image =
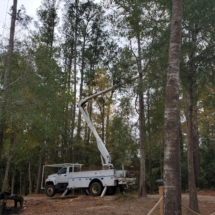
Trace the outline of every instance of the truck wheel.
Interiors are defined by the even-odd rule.
[[[46,186],[45,192],[48,197],[53,197],[55,195],[56,191],[54,185],[50,184]]]
[[[93,182],[90,186],[90,194],[93,196],[97,196],[101,195],[102,187],[100,183],[98,182]]]

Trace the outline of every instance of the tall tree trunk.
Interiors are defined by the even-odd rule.
[[[15,139],[15,133],[13,128],[12,131],[10,141],[9,153],[8,154],[6,167],[5,172],[4,179],[2,185],[1,191],[6,191],[8,180],[8,176],[10,168],[10,166],[12,155],[13,147]]]
[[[12,174],[11,187],[11,194],[14,194],[14,190],[15,180],[15,172],[14,170]]]
[[[198,183],[200,175],[200,154],[199,141],[198,124],[198,117],[197,104],[195,104],[195,109],[193,111],[193,147],[194,145],[193,151],[194,155],[193,153],[194,159],[194,167],[195,175],[196,185],[198,188]]]
[[[20,175],[20,189],[19,192],[21,196],[22,194],[22,178],[21,171],[19,171]]]
[[[75,152],[74,154],[75,146],[74,135],[76,112],[76,98],[77,90],[76,88],[77,80],[76,76],[77,78],[77,33],[78,29],[77,31],[78,20],[77,22],[78,16],[78,0],[76,0],[76,5],[75,24],[75,30],[74,35],[75,33],[74,40],[74,101],[75,101],[73,105],[72,113],[72,117],[71,134],[71,142],[70,153],[70,157],[73,163],[75,162],[75,156],[74,158]]]
[[[15,0],[13,1],[12,14],[10,32],[10,37],[9,41],[8,54],[6,60],[4,76],[4,81],[3,85],[2,94],[0,97],[1,98],[0,101],[0,161],[3,151],[4,132],[5,130],[5,114],[7,102],[7,96],[8,98],[7,92],[9,85],[11,71],[10,70],[11,60],[14,48],[14,44],[15,26],[17,10],[17,0]]]
[[[148,131],[147,130],[148,134],[148,148],[147,146],[148,150],[148,160],[147,158],[148,162],[148,166],[149,176],[149,180],[152,181],[151,178],[152,180],[152,152],[151,147],[152,149],[151,144],[152,144],[151,137],[151,132],[150,117],[150,92],[149,94],[150,89],[148,87],[147,94],[147,121],[148,125],[147,123]],[[152,187],[151,184],[150,182],[150,184],[150,191]]]
[[[193,76],[195,72],[195,68],[193,60],[195,56],[196,44],[196,37],[197,39],[196,30],[197,26],[195,24],[195,28],[192,32],[192,37],[191,52],[189,56],[189,67],[187,80],[188,82],[188,101],[187,122],[187,126],[188,146],[188,175],[189,195],[189,208],[194,211],[198,213],[199,213],[199,209],[197,196],[195,175],[194,166],[194,126],[193,121],[194,121],[193,117],[194,95],[194,85]]]
[[[70,154],[70,150],[66,150],[68,149],[66,148],[70,146],[70,140],[71,136],[70,131],[71,128],[70,119],[72,115],[71,111],[69,110],[70,102],[71,102],[69,98],[67,96],[65,104],[65,108],[64,131],[64,147],[66,147],[62,150],[65,151],[65,155],[66,160],[69,160],[71,158]],[[72,63],[73,49],[73,45],[71,48],[71,53],[69,54],[68,65],[66,69],[66,88],[68,90],[65,90],[71,94],[71,79]]]
[[[145,162],[144,145],[144,129],[145,125],[144,120],[144,107],[143,94],[141,93],[139,93],[139,123],[140,141],[140,180],[138,196],[140,197],[144,197],[147,196],[145,182]],[[142,81],[142,73],[140,73],[140,85]]]
[[[106,133],[105,137],[106,141],[105,140],[106,144],[107,144],[109,140],[109,128],[110,120],[111,106],[112,99],[113,95],[113,91],[111,91],[111,95],[108,99],[107,106],[107,110],[106,125]]]
[[[22,194],[25,195],[26,195],[26,177],[23,177],[22,190]]]
[[[84,71],[85,62],[84,64],[85,47],[86,35],[84,35],[83,41],[82,52],[81,67],[81,73],[80,88],[80,95],[79,100],[83,99],[82,98],[83,91],[83,87]],[[77,137],[80,137],[81,127],[81,113],[79,109],[78,118],[77,133]]]
[[[188,118],[187,122],[188,126],[187,132],[188,138],[188,175],[189,193],[189,208],[194,211],[198,213],[199,213],[199,211],[197,195],[195,180],[194,163],[194,158],[193,153],[194,155],[193,136],[193,87],[192,78],[190,77],[188,77],[189,81],[188,85],[189,85],[188,104],[188,109],[187,118]]]
[[[29,160],[28,164],[28,168],[29,182],[29,194],[32,194],[32,186],[31,173],[31,164]]]
[[[41,193],[40,192],[42,179],[42,173],[43,165],[43,161],[44,157],[43,159],[43,153],[41,152],[40,151],[39,160],[38,175],[37,180],[37,184],[35,192],[37,194]]]
[[[141,59],[141,49],[140,34],[138,33],[137,32],[138,51],[138,57],[137,61],[139,76],[139,93],[138,91],[139,97],[139,125],[140,143],[140,181],[139,186],[138,197],[145,197],[147,196],[145,180],[145,162],[144,143],[145,125],[144,103],[143,92],[143,75]]]
[[[172,13],[171,28],[170,41],[167,73],[166,94],[165,104],[164,123],[164,194],[163,198],[164,204],[164,215],[181,215],[181,179],[180,156],[180,151],[179,128],[179,82],[180,60],[181,39],[182,19],[182,0],[172,0]]]

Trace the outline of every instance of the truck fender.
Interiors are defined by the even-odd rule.
[[[95,182],[99,182],[103,188],[103,186],[104,186],[102,181],[101,180],[96,178],[97,179],[92,179],[90,183],[89,184],[89,189],[91,185],[91,184]]]

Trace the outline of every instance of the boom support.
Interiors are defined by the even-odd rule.
[[[98,96],[106,93],[110,91],[112,91],[120,86],[125,84],[127,83],[126,81],[122,81],[122,82],[107,89],[94,94],[87,97],[83,99],[79,102],[78,106],[82,114],[90,129],[93,133],[95,137],[97,142],[97,146],[102,156],[102,164],[103,166],[107,166],[109,170],[110,169],[113,168],[113,164],[111,162],[111,157],[105,145],[100,137],[97,132],[93,124],[90,119],[89,115],[86,109],[84,109],[85,103],[94,98]],[[130,81],[135,80],[140,77],[138,76],[136,76],[131,79],[132,80]]]

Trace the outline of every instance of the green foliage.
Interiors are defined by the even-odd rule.
[[[115,168],[121,169],[122,163],[126,166],[128,167],[132,164],[132,160],[137,153],[138,144],[136,142],[133,136],[132,135],[132,128],[126,120],[127,119],[117,116],[115,116],[112,120],[110,125],[109,132],[109,139],[107,143],[107,147],[108,147],[111,153],[112,159],[115,166]]]
[[[38,16],[37,29],[29,38],[17,38],[14,51],[9,68],[11,72],[11,79],[8,94],[6,117],[5,144],[4,152],[0,168],[2,181],[8,155],[12,130],[16,129],[8,185],[10,189],[13,176],[16,182],[15,187],[17,192],[21,190],[19,181],[26,185],[28,181],[26,170],[30,160],[33,186],[36,187],[40,152],[48,163],[71,162],[73,153],[75,162],[83,163],[87,166],[101,166],[100,156],[95,139],[83,120],[80,124],[80,133],[76,132],[78,128],[78,117],[77,112],[72,122],[72,112],[79,99],[107,88],[124,80],[129,82],[125,86],[89,102],[87,108],[97,130],[111,153],[113,163],[117,169],[121,169],[122,163],[126,166],[134,165],[136,169],[137,184],[139,179],[139,165],[138,143],[139,139],[137,117],[137,111],[135,93],[144,92],[145,116],[144,144],[146,163],[146,180],[149,193],[157,190],[156,180],[163,177],[163,138],[165,86],[169,44],[171,7],[171,1],[152,1],[138,0],[102,2],[112,8],[107,18],[103,7],[91,1],[66,1],[63,13],[63,24],[59,31],[59,2],[55,0],[44,0],[37,12]],[[195,92],[194,98],[198,108],[199,131],[201,156],[201,175],[199,181],[199,188],[214,188],[213,170],[215,166],[213,159],[214,155],[215,89],[213,81],[215,77],[214,66],[214,22],[214,9],[215,5],[213,1],[196,1],[184,0],[182,43],[181,70],[180,78],[181,82],[180,96],[181,119],[185,118],[187,82],[189,68],[192,64],[194,69],[192,74],[193,88]],[[181,151],[182,189],[187,190],[186,122],[182,122],[182,129],[185,148]],[[143,82],[137,86],[128,80],[139,72],[139,62],[143,68]],[[30,19],[23,8],[19,15],[26,25]],[[73,89],[82,84],[83,91],[79,97],[75,95]],[[74,64],[75,60],[77,64],[77,77],[74,81]],[[3,76],[4,64],[0,63],[1,78]],[[112,30],[107,27],[107,20],[112,22]],[[4,52],[1,56],[2,62],[6,60]],[[71,137],[72,123],[74,123],[74,133]],[[28,192],[28,190],[22,187],[22,192]],[[139,40],[141,50],[137,50]],[[120,196],[125,199],[130,197]],[[118,37],[121,43],[117,42]]]
[[[200,177],[199,182],[200,189],[210,189],[215,188],[215,181],[213,171],[212,171],[215,167],[215,163],[213,157],[214,159],[215,152],[214,143],[212,143],[209,147],[205,147],[201,149],[201,158],[202,156],[201,165],[201,173]]]
[[[38,18],[42,25],[40,27],[41,41],[45,43],[50,47],[52,47],[55,39],[55,29],[57,25],[59,20],[58,18],[57,9],[58,9],[57,0],[43,0],[42,4],[37,12]],[[37,24],[38,26],[38,23]]]

